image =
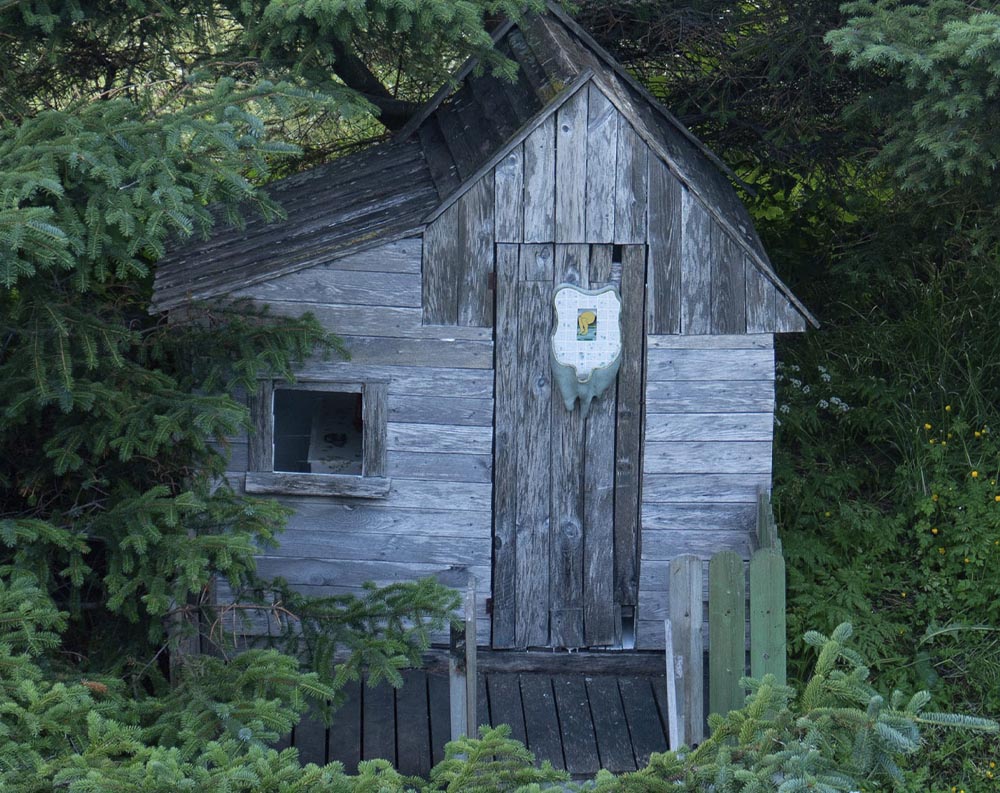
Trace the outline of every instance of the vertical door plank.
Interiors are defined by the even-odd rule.
[[[495,168],[495,234],[497,242],[521,243],[524,233],[524,153],[522,145],[514,148]]]
[[[518,330],[517,292],[518,245],[498,244],[497,249],[497,329],[495,347],[495,363],[494,504],[494,542],[492,632],[493,647],[507,650],[515,645],[516,573],[516,527],[518,475],[517,440],[519,422],[518,405],[521,398],[517,343]]]
[[[671,560],[669,570],[669,614],[673,629],[674,659],[673,670],[679,708],[684,717],[683,724],[678,725],[677,733],[681,744],[693,745],[702,742],[704,729],[703,671],[704,667],[702,639],[703,578],[701,559],[692,555],[683,555]]]
[[[316,711],[306,712],[294,729],[293,744],[298,751],[300,762],[304,764],[311,763],[322,765],[326,764],[327,738],[327,731],[322,719]]]
[[[745,674],[746,638],[745,634],[746,612],[745,572],[741,557],[733,551],[725,551],[714,555],[711,560],[709,570],[709,712],[723,715],[742,706],[746,694],[738,682]]]
[[[489,273],[493,272],[494,242],[494,185],[493,172],[491,171],[471,187],[459,202],[459,229],[462,245],[462,261],[459,266],[461,277],[458,299],[458,324],[463,326],[488,327],[493,325],[493,296],[489,288]]]
[[[713,258],[718,253],[713,249],[712,231],[713,221],[703,206],[687,189],[682,192],[682,220],[683,226],[681,246],[681,331],[686,335],[710,334],[711,330],[711,313],[710,309],[712,290],[711,275]]]
[[[767,674],[773,674],[779,684],[786,684],[786,622],[785,599],[785,564],[781,552],[771,549],[762,549],[753,554],[750,564],[750,608],[751,676],[758,679]]]
[[[713,334],[742,334],[747,326],[746,307],[746,279],[744,271],[744,255],[730,235],[717,224],[713,224],[712,235],[713,239],[712,246],[715,256],[712,262],[712,294],[711,298],[712,330]]]
[[[518,491],[516,510],[516,591],[515,595],[516,643],[517,647],[542,646],[548,644],[549,548],[550,449],[549,444],[552,394],[549,358],[549,336],[551,329],[550,285],[540,282],[523,282],[518,285],[518,331],[517,336],[518,380],[514,392],[523,407],[515,431],[517,450],[516,484]]]
[[[345,773],[353,775],[357,770],[357,765],[361,758],[361,681],[351,681],[344,688],[345,700],[335,712],[328,733],[328,762],[338,761],[343,764]]]
[[[556,114],[556,185],[555,242],[581,242],[585,240],[586,226],[586,193],[588,145],[587,138],[588,88],[583,87],[560,107]]]
[[[535,280],[551,282],[553,276],[554,256],[554,246],[550,244],[526,244],[521,247],[521,254],[519,278],[526,281]]]
[[[648,160],[649,208],[649,268],[648,279],[651,283],[648,300],[649,332],[655,334],[676,334],[681,332],[681,306],[680,299],[681,277],[681,251],[682,189],[680,183],[669,171],[664,163],[652,155]]]
[[[432,758],[430,739],[430,727],[428,699],[427,674],[421,670],[403,670],[403,685],[396,693],[396,716],[400,727],[397,731],[397,739],[398,771],[403,774],[427,777],[430,771]]]
[[[643,677],[619,678],[618,684],[632,742],[637,767],[642,768],[648,765],[650,755],[655,752],[662,752],[667,750],[667,741],[664,727],[658,712],[650,679]]]
[[[424,236],[422,271],[422,292],[423,320],[425,324],[458,324],[458,293],[463,267],[460,234],[460,201],[450,207],[426,229]]]
[[[618,112],[604,94],[593,82],[589,84],[589,96],[586,170],[586,241],[594,243],[613,243],[615,235],[615,191],[618,142]]]
[[[620,628],[615,608],[614,573],[615,424],[616,409],[615,388],[609,388],[608,392],[592,403],[586,422],[585,454],[582,461],[584,466],[584,637],[586,646],[616,645],[620,640]]]
[[[623,247],[621,288],[623,353],[619,374],[616,424],[614,541],[615,591],[617,604],[636,606],[638,598],[639,559],[638,552],[642,448],[643,374],[645,336],[644,328],[645,312],[644,302],[646,262],[645,245],[631,245]]]
[[[585,443],[584,421],[577,403],[571,411],[567,411],[558,389],[553,389],[551,404],[551,452],[550,463],[552,475],[551,506],[551,520],[553,543],[550,564],[550,602],[552,625],[552,643],[556,646],[574,648],[584,645],[583,591],[584,587],[584,526],[583,499]],[[586,288],[589,283],[589,246],[556,244],[554,283],[570,283]]]
[[[524,145],[524,241],[528,243],[555,242],[555,116],[553,115],[540,124],[526,139]]]
[[[590,268],[589,277],[591,288],[595,289],[608,285],[619,286],[620,278],[620,268],[617,274],[617,280],[615,277],[614,246],[610,244],[593,244],[590,250]]]
[[[449,681],[447,673],[428,674],[429,715],[431,739],[432,762],[435,766],[444,759],[444,747],[451,737]]]
[[[248,458],[248,470],[256,472],[269,472],[273,470],[273,380],[259,380],[257,392],[249,395],[248,399],[250,415],[253,425],[249,435]]]
[[[648,148],[625,117],[618,114],[618,121],[615,213],[615,242],[621,244],[644,244],[647,240]]]

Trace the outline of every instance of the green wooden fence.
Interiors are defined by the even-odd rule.
[[[746,692],[739,680],[748,674],[758,678],[772,673],[782,685],[786,682],[785,565],[767,491],[759,492],[757,519],[752,539],[748,574],[744,560],[731,550],[714,555],[708,565],[708,713],[724,713],[742,706]],[[705,730],[703,616],[705,595],[702,560],[695,556],[680,556],[670,562],[669,615],[666,626],[667,681],[671,747],[696,744],[703,740]],[[748,614],[747,580],[749,578],[749,619]]]

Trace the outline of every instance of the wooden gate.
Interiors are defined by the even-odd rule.
[[[493,646],[497,648],[553,647],[570,648],[614,645],[621,641],[621,608],[635,606],[638,587],[639,480],[641,473],[642,379],[646,246],[567,244],[498,244],[496,253],[497,293],[495,343],[496,396],[494,494]],[[568,412],[552,384],[549,341],[553,330],[552,295],[562,282],[593,289],[612,284],[620,288],[622,301],[623,358],[617,384],[592,404],[585,420],[578,405]]]

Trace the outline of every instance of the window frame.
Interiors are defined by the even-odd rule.
[[[388,494],[391,484],[387,469],[388,381],[308,381],[289,383],[269,379],[260,381],[256,394],[251,396],[249,406],[253,425],[248,452],[248,469],[245,481],[245,492],[256,494],[289,495],[342,496],[361,498],[382,498]],[[274,471],[274,394],[276,390],[316,391],[330,393],[360,393],[362,397],[363,434],[362,439],[362,474],[339,474]]]

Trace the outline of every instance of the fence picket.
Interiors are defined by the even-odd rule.
[[[745,634],[746,592],[743,562],[739,555],[730,550],[714,555],[709,563],[709,712],[725,714],[742,706],[745,698],[745,692],[739,682],[745,673],[746,638]]]
[[[704,739],[703,662],[703,651],[701,630],[702,620],[703,575],[700,558],[692,555],[681,555],[670,562],[669,613],[672,626],[673,652],[673,671],[678,707],[683,716],[683,723],[678,725],[677,739],[681,744],[696,745]]]
[[[780,684],[786,684],[786,623],[785,600],[785,562],[780,551],[773,549],[761,549],[754,554],[750,563],[750,620],[751,642],[751,675],[758,679],[769,673],[774,675]]]

